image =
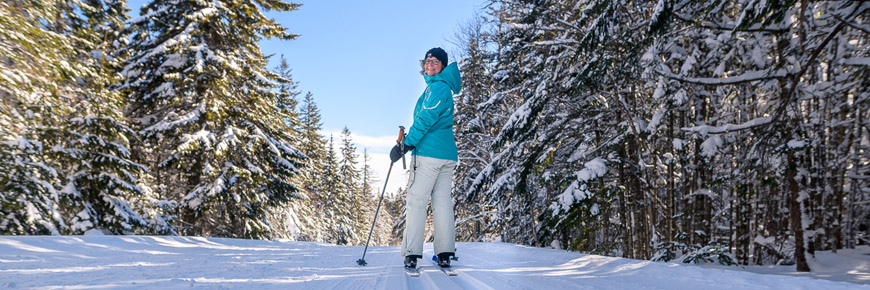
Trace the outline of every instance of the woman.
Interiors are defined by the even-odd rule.
[[[457,149],[453,132],[453,94],[459,92],[461,88],[460,74],[456,62],[448,64],[447,54],[443,49],[435,47],[427,51],[423,63],[423,72],[427,87],[416,103],[413,122],[402,144],[397,144],[391,151],[391,159],[394,163],[409,150],[413,150],[411,172],[407,193],[406,208],[406,225],[402,245],[402,253],[405,257],[405,267],[415,268],[417,259],[422,257],[424,233],[428,202],[431,196],[433,215],[435,240],[433,246],[440,266],[449,268],[451,256],[455,253],[455,227],[452,196],[451,197],[452,175],[457,163]]]

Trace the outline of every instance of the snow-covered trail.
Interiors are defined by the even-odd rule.
[[[754,274],[745,272],[581,254],[500,243],[458,243],[459,261],[455,263],[459,276],[449,277],[427,262],[422,262],[422,275],[417,278],[407,277],[401,268],[401,258],[398,247],[370,247],[366,259],[368,266],[360,267],[354,262],[361,257],[362,247],[348,247],[306,242],[268,241],[210,238],[148,236],[1,236],[0,241],[0,288],[27,289],[177,289],[183,288],[224,289],[234,288],[251,289],[729,289],[870,289],[870,285],[864,285],[799,277]],[[427,244],[424,255],[431,255],[431,245]]]

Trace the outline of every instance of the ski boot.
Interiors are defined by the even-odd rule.
[[[417,259],[422,257],[423,256],[415,255],[408,255],[407,257],[406,255],[404,262],[404,266],[407,268],[416,268],[417,266]]]
[[[450,267],[450,261],[452,256],[454,256],[454,253],[450,252],[442,252],[444,253],[440,253],[436,256],[433,256],[433,260],[435,260],[437,265],[444,268]]]

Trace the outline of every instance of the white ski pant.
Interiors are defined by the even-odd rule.
[[[427,214],[427,206],[431,198],[433,217],[434,242],[433,246],[435,254],[446,252],[455,252],[455,227],[452,194],[452,176],[457,163],[456,161],[433,158],[422,156],[413,156],[406,200],[406,224],[402,244],[402,256],[415,255],[422,255]]]

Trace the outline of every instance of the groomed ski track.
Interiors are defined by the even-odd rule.
[[[457,243],[459,260],[452,263],[459,275],[450,277],[428,262],[421,260],[421,277],[409,277],[404,273],[398,247],[370,247],[365,258],[369,265],[364,267],[355,264],[362,254],[362,247],[337,246],[320,243],[184,237],[140,236],[0,236],[0,289],[330,289],[643,289],[870,289],[868,285],[829,281],[803,277],[757,274],[739,271],[703,268],[672,263],[662,263],[583,254],[500,243]],[[431,258],[431,244],[425,244],[424,258]]]

